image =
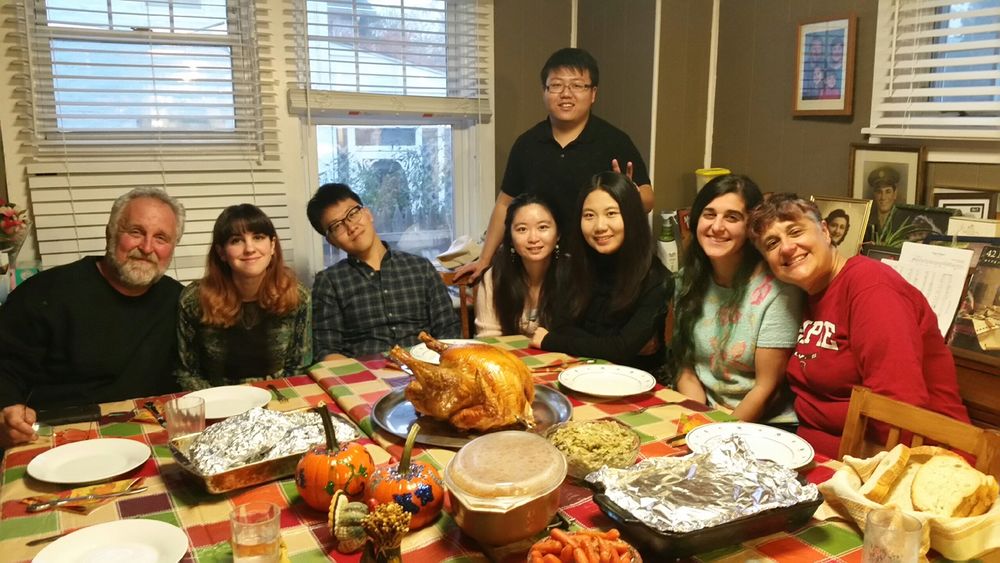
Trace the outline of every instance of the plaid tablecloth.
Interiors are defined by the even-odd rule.
[[[221,495],[210,495],[176,463],[166,445],[166,432],[159,425],[140,422],[112,422],[105,419],[100,422],[56,426],[53,436],[7,451],[2,464],[2,487],[0,493],[0,561],[28,561],[48,544],[26,547],[27,541],[70,531],[78,528],[121,519],[145,518],[163,521],[181,527],[191,540],[185,561],[232,562],[228,515],[235,505],[255,500],[271,501],[282,507],[282,535],[292,562],[330,561],[327,552],[331,544],[325,515],[311,509],[300,501],[294,482],[289,478]],[[150,445],[154,453],[144,465],[121,477],[144,476],[148,490],[137,495],[119,498],[85,515],[52,510],[28,515],[20,499],[42,493],[53,493],[73,487],[44,483],[26,476],[26,466],[34,457],[56,445],[99,437],[111,437],[133,439]],[[329,396],[308,376],[304,375],[272,382],[289,401],[281,403],[273,399],[268,407],[277,410],[291,410],[330,401]],[[103,414],[141,408],[145,399],[101,404]],[[361,440],[377,464],[390,461],[389,454],[366,437]],[[337,560],[350,561],[358,557],[341,559],[338,553]]]
[[[672,390],[657,386],[652,392],[623,399],[601,399],[576,393],[559,387],[556,374],[536,378],[536,382],[553,386],[564,392],[573,406],[573,420],[585,420],[613,416],[637,430],[642,438],[640,457],[688,454],[687,447],[672,447],[664,441],[679,434],[678,423],[682,415],[705,422],[733,420],[727,413],[707,408]],[[692,560],[710,562],[778,561],[783,562],[861,562],[861,535],[853,524],[833,518],[834,513],[821,509],[817,516],[828,518],[824,521],[814,519],[802,529],[774,534],[700,555]],[[384,358],[375,356],[325,362],[314,366],[310,374],[336,401],[339,406],[381,446],[398,459],[402,448],[402,439],[386,432],[372,423],[371,414],[373,405],[391,390],[405,386],[410,379],[406,373],[387,366]],[[592,501],[592,491],[567,481],[562,487],[560,512],[575,525],[608,529],[615,525]],[[486,342],[509,350],[530,366],[544,366],[572,358],[563,354],[531,349],[523,336],[483,338]],[[811,482],[820,483],[832,476],[840,462],[819,457],[804,474]],[[453,457],[454,451],[437,448],[416,449],[414,455],[441,468]],[[433,528],[450,542],[461,535],[446,514]],[[506,560],[503,553],[491,552],[492,557]]]

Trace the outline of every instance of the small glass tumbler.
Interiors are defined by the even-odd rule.
[[[917,562],[920,551],[922,536],[922,522],[916,518],[894,509],[876,509],[868,513],[864,533],[863,554],[862,563],[898,563]]]
[[[166,427],[169,439],[173,440],[179,437],[204,431],[205,425],[205,402],[203,398],[191,396],[183,396],[168,401],[165,406]]]
[[[280,556],[280,507],[272,503],[266,502],[251,502],[237,507],[231,512],[230,517],[234,563],[278,563]]]

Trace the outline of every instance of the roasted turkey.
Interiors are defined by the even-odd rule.
[[[419,336],[428,348],[440,353],[440,366],[418,360],[401,347],[394,345],[388,356],[397,363],[410,369],[414,377],[405,390],[405,395],[419,413],[448,422],[459,429],[483,431],[520,424],[530,427],[535,424],[531,405],[534,398],[534,387],[531,373],[522,361],[509,352],[487,344],[466,344],[450,345],[437,340],[423,332]]]

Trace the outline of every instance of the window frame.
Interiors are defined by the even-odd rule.
[[[144,154],[180,153],[189,155],[224,154],[245,156],[264,153],[265,135],[260,69],[257,51],[255,0],[225,0],[227,33],[213,34],[181,33],[158,33],[150,29],[112,30],[45,25],[45,19],[47,0],[22,0],[25,19],[25,36],[31,88],[30,96],[32,128],[39,155],[68,153],[82,155],[115,153]],[[147,45],[151,47],[167,44],[228,49],[229,90],[232,100],[232,114],[220,118],[233,121],[233,128],[218,129],[209,124],[200,128],[144,128],[73,130],[60,124],[62,113],[56,100],[60,90],[52,46],[54,41],[83,41],[105,45]],[[112,96],[115,90],[106,90]],[[216,119],[206,115],[206,120]]]

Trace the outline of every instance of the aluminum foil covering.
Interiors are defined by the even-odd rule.
[[[773,508],[788,506],[817,499],[818,493],[816,485],[800,483],[796,472],[769,460],[759,460],[752,457],[741,437],[733,436],[716,442],[711,452],[680,457],[663,457],[647,459],[627,469],[604,468],[588,475],[585,480],[603,485],[607,496],[618,505],[649,526],[662,532],[684,533],[718,525]]]
[[[326,442],[320,415],[311,411],[285,414],[257,407],[209,427],[194,439],[187,454],[190,461],[202,475],[214,475],[239,466],[307,451],[312,446]],[[354,427],[333,417],[333,425],[338,443],[357,439],[358,435]]]

